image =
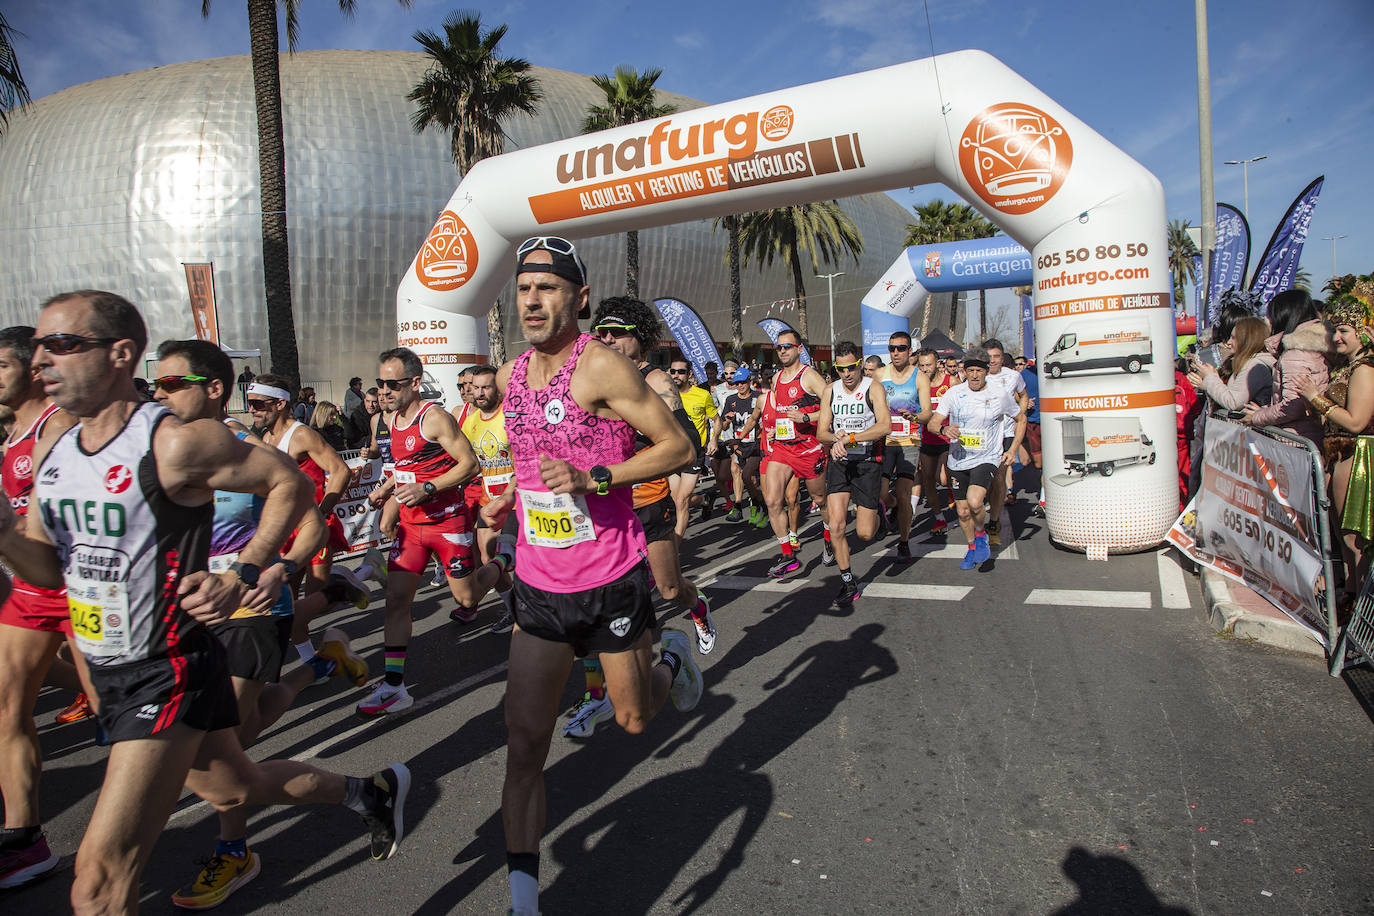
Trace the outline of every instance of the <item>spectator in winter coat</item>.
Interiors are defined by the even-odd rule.
[[[1266,347],[1276,360],[1272,399],[1269,405],[1262,406],[1252,401],[1244,407],[1244,422],[1257,426],[1280,426],[1308,439],[1320,447],[1322,438],[1321,421],[1301,395],[1301,389],[1308,383],[1323,391],[1329,382],[1328,354],[1334,352],[1331,332],[1319,317],[1316,305],[1305,291],[1294,289],[1278,294],[1269,303],[1269,321],[1273,334],[1266,340]]]

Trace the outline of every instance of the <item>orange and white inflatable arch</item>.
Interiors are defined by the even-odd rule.
[[[515,247],[526,237],[545,234],[584,238],[752,210],[938,182],[951,187],[1032,252],[1043,455],[1049,528],[1059,543],[1092,553],[1146,549],[1159,543],[1179,512],[1175,440],[1173,315],[1170,306],[1163,191],[1156,177],[1006,66],[981,51],[962,51],[765,94],[484,159],[463,179],[400,283],[397,294],[398,341],[415,350],[447,391],[455,391],[458,369],[482,359],[487,349],[485,314],[513,273]],[[866,239],[868,245],[901,245],[895,240]]]

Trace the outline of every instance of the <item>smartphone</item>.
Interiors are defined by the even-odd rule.
[[[1223,359],[1219,349],[1221,349],[1217,344],[1204,347],[1199,347],[1196,352],[1197,360],[1218,369]]]

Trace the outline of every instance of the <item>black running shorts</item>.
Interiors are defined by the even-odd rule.
[[[997,475],[998,465],[988,464],[980,464],[971,469],[963,470],[956,470],[951,467],[948,471],[951,487],[955,499],[959,501],[967,501],[969,487],[978,486],[988,491]]]
[[[672,539],[675,535],[676,509],[673,499],[670,495],[635,510],[645,534],[646,544]]]
[[[517,626],[528,634],[548,641],[569,644],[579,658],[598,652],[622,652],[632,648],[644,632],[656,626],[646,562],[640,562],[622,577],[598,588],[572,593],[554,593],[532,588],[520,580],[517,567],[512,597]]]
[[[234,677],[267,683],[278,682],[286,650],[290,643],[293,617],[289,615],[266,615],[234,619],[212,626],[211,630],[225,648],[229,673]]]
[[[117,666],[89,666],[91,684],[99,703],[98,721],[108,743],[148,738],[179,722],[201,731],[209,732],[237,726],[239,721],[236,699],[231,684],[225,649],[205,627],[197,626],[181,638],[175,650],[165,656]]]
[[[900,477],[915,481],[917,477],[919,446],[914,445],[906,446],[887,444],[885,448],[883,464],[883,475],[889,479],[894,479]]]
[[[871,460],[848,461],[831,460],[826,469],[826,482],[828,494],[846,493],[850,495],[851,501],[856,506],[874,510],[878,509],[883,475],[881,462]]]

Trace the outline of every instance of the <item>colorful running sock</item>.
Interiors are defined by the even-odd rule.
[[[604,676],[600,664],[596,659],[587,658],[583,660],[584,675],[586,683],[586,691],[594,699],[601,699],[605,694]]]
[[[295,644],[295,647],[301,660],[307,662],[315,656],[316,652],[311,640],[307,639],[303,642]]]
[[[236,840],[226,840],[222,839],[218,840],[216,851],[216,856],[232,856],[238,858],[245,858],[247,854],[246,838],[241,838]]]
[[[492,563],[498,565],[502,572],[508,572],[513,562],[513,558],[508,554],[504,552],[498,552],[493,556]]]
[[[784,557],[789,557],[793,556],[793,551],[789,539],[780,539],[779,542],[780,549]]]
[[[403,646],[386,646],[384,650],[385,658],[385,682],[391,686],[398,686],[403,684],[407,647]]]
[[[511,910],[516,914],[538,913],[538,881],[539,855],[535,853],[515,853],[507,852],[508,879],[511,895]]]
[[[709,607],[703,595],[698,592],[698,599],[696,605],[690,612],[691,616],[694,621],[703,621],[707,619],[709,612]]]
[[[826,545],[831,545],[831,533],[829,525],[827,523],[823,523],[823,539]]]

